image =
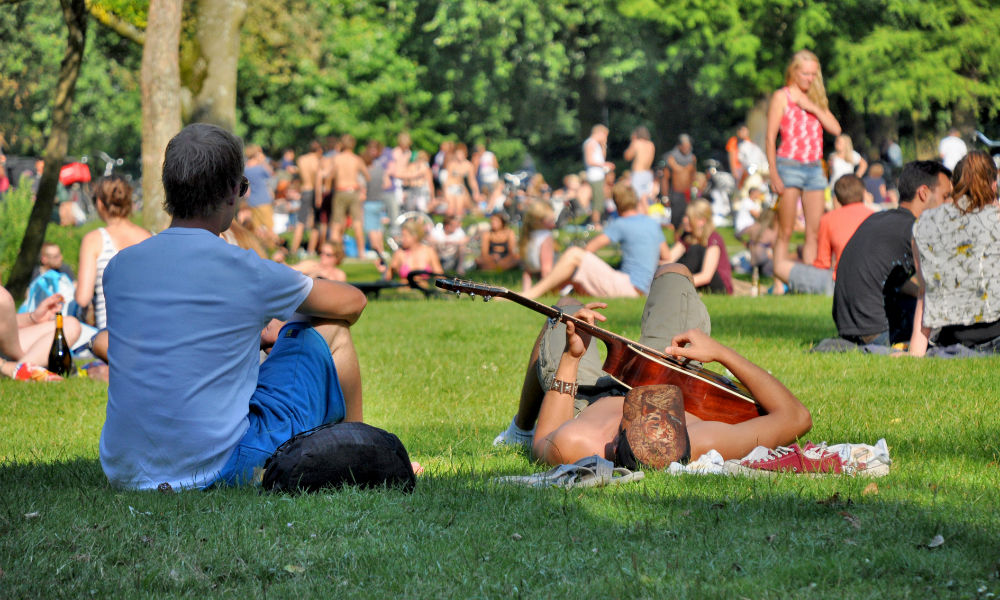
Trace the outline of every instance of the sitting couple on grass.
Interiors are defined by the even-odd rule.
[[[367,304],[363,293],[349,284],[314,278],[227,243],[219,234],[232,224],[240,200],[247,194],[242,140],[221,128],[206,124],[192,124],[176,135],[166,147],[162,177],[171,226],[157,235],[120,251],[108,264],[103,279],[107,306],[110,376],[106,417],[99,444],[100,462],[109,481],[117,487],[137,489],[182,489],[249,483],[279,445],[298,434],[326,423],[363,420],[360,369],[350,330]],[[272,346],[267,359],[260,363],[260,348]]]
[[[534,458],[552,465],[573,463],[594,453],[629,469],[641,464],[658,469],[699,456],[714,448],[726,459],[742,458],[759,445],[773,448],[790,443],[811,429],[811,417],[807,408],[780,382],[763,369],[710,337],[710,318],[695,289],[690,271],[680,264],[661,265],[653,279],[642,316],[640,344],[653,348],[664,348],[667,354],[704,363],[717,361],[730,370],[749,390],[767,414],[736,424],[703,420],[684,411],[681,390],[675,386],[644,386],[629,390],[602,371],[597,345],[571,324],[545,324],[533,347],[520,396],[519,409],[510,426],[493,443],[530,445]],[[602,302],[582,306],[569,298],[561,299],[560,308],[589,323],[606,319],[593,309],[606,307]]]

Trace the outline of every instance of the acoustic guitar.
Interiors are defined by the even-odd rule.
[[[739,382],[693,364],[684,359],[669,355],[571,316],[558,309],[528,299],[505,288],[459,279],[437,278],[434,285],[443,290],[483,297],[487,301],[495,297],[505,298],[546,316],[552,322],[573,322],[576,328],[603,342],[607,348],[607,356],[603,365],[603,370],[628,388],[657,384],[677,385],[683,392],[686,411],[704,420],[717,421],[734,424],[743,422],[767,413],[747,389]]]

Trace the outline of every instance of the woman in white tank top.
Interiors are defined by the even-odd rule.
[[[109,261],[122,249],[142,241],[151,236],[148,231],[130,221],[132,206],[132,187],[121,176],[113,175],[99,180],[95,189],[95,201],[98,214],[107,225],[89,233],[82,239],[79,257],[78,279],[75,300],[79,306],[86,307],[93,301],[96,327],[103,329],[107,327],[103,283],[103,273]]]

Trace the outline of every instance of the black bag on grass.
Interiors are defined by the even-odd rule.
[[[364,488],[385,486],[396,487],[411,493],[416,482],[407,451],[397,436],[381,429],[358,422],[343,422],[323,425],[297,435],[282,444],[265,463],[262,484],[263,489],[274,491],[315,491],[328,487],[338,488],[344,485],[354,485]]]

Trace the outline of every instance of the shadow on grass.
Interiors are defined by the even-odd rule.
[[[107,485],[96,459],[47,464],[7,463],[0,468],[4,585],[13,596],[80,595],[124,590],[199,593],[228,590],[285,594],[339,591],[382,596],[457,597],[523,594],[550,596],[578,593],[584,580],[588,597],[661,596],[667,584],[672,598],[729,595],[788,597],[805,594],[836,597],[929,595],[949,591],[970,596],[982,581],[994,586],[996,516],[983,504],[963,510],[865,493],[866,479],[777,477],[772,479],[649,476],[641,482],[603,489],[529,489],[492,483],[492,477],[524,467],[523,457],[510,451],[489,456],[487,469],[468,456],[438,474],[422,477],[415,493],[350,489],[298,496],[260,494],[249,488],[175,494],[116,491]],[[946,542],[933,550],[926,546],[939,533]],[[956,490],[960,496],[982,490]],[[891,475],[877,484],[892,485]]]

